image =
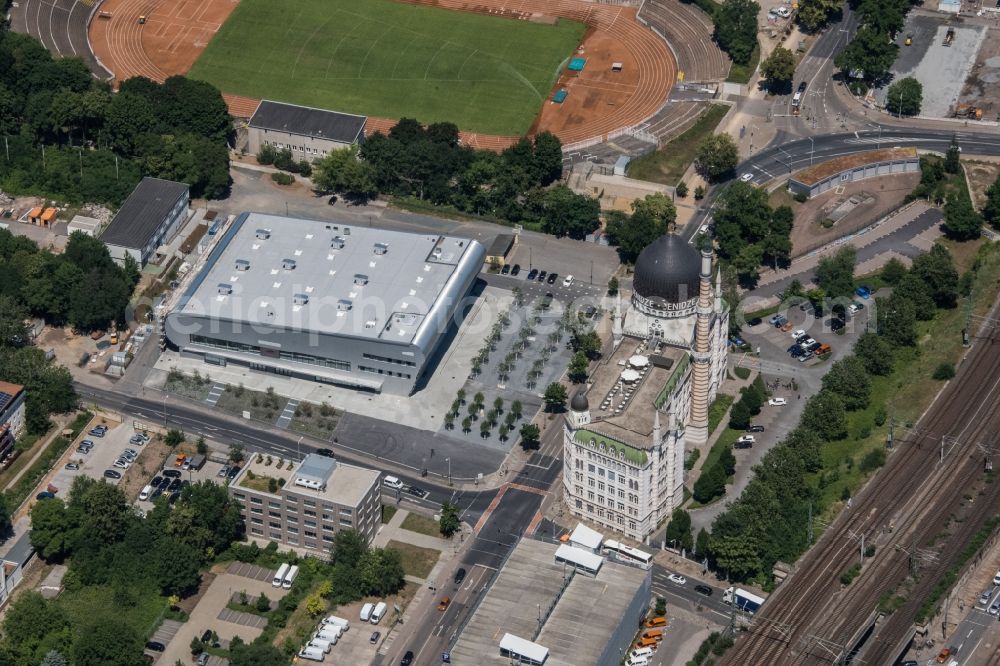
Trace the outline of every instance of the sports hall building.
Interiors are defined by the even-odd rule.
[[[185,356],[199,358],[211,365],[237,364],[258,371],[375,392],[409,395],[433,364],[436,350],[465,308],[466,300],[485,259],[485,248],[475,240],[435,234],[419,234],[257,213],[242,213],[228,229],[164,323],[164,333],[170,346]]]

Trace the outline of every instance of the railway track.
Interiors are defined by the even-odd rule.
[[[1000,426],[1000,334],[992,333],[978,342],[962,365],[958,375],[921,418],[911,436],[897,443],[896,450],[884,467],[841,514],[759,613],[750,631],[719,663],[728,664],[833,664],[844,645],[876,609],[881,595],[894,589],[908,574],[909,554],[915,545],[920,547],[942,530],[965,492],[982,476],[982,457],[976,444]],[[870,646],[872,663],[895,642],[891,636],[906,630],[937,576],[932,574],[945,571],[958,556],[959,546],[943,548],[937,562],[922,569],[923,573],[902,606],[885,621]],[[955,528],[955,543],[974,532],[996,504],[998,489],[994,489],[970,508],[965,520]],[[876,545],[876,552],[851,585],[843,589],[838,577],[860,559],[860,541],[864,535],[865,543]],[[938,461],[943,440],[946,448],[945,465]]]

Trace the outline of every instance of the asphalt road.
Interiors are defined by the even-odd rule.
[[[729,621],[731,615],[732,607],[722,601],[724,588],[716,587],[689,578],[683,586],[669,580],[668,576],[673,572],[655,563],[652,570],[652,589],[654,597],[664,597],[668,604],[668,613],[671,604],[696,613],[700,612],[711,616],[712,623],[723,624]],[[704,584],[712,589],[712,594],[708,596],[695,592],[694,587],[699,584]]]
[[[796,139],[786,143],[777,142],[740,164],[734,172],[739,175],[753,173],[752,183],[761,187],[773,180],[787,178],[796,171],[841,156],[887,147],[912,147],[922,150],[946,152],[954,135],[966,153],[989,156],[1000,156],[1000,135],[957,131],[953,133],[930,130],[884,127],[864,131],[839,133]],[[700,209],[681,233],[684,238],[691,241],[710,215],[719,195],[735,178],[713,187]]]

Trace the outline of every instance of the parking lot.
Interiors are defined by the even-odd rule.
[[[114,468],[115,461],[126,448],[135,449],[137,453],[142,454],[142,446],[129,444],[129,439],[136,433],[130,427],[106,419],[102,420],[110,427],[104,436],[97,436],[89,432],[90,427],[82,433],[72,445],[66,466],[57,468],[50,483],[67,493],[75,477],[82,475],[98,480],[102,480],[115,485],[119,484],[126,470]],[[85,441],[93,442],[93,447],[86,453],[79,450],[79,445]],[[120,475],[119,478],[110,478],[103,476],[108,469]],[[101,419],[95,419],[90,426],[100,423]],[[76,465],[79,469],[66,469],[72,465]]]

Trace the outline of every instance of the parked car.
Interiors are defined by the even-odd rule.
[[[229,470],[229,466],[228,465],[224,465],[219,471],[217,474],[217,477],[223,478],[227,475]]]
[[[150,640],[145,644],[145,648],[152,651],[161,652],[165,652],[165,646],[162,642]]]
[[[800,345],[795,345],[795,347],[789,351],[790,355],[795,358],[802,356],[805,352]]]
[[[830,327],[831,331],[836,332],[845,328],[846,322],[842,319],[836,318],[832,318],[829,322]]]
[[[538,273],[537,280],[540,283],[544,282],[547,276],[547,272],[546,270],[542,270]]]
[[[668,579],[672,582],[678,585],[685,585],[687,581],[685,577],[679,574],[673,573],[668,576]]]
[[[167,490],[172,492],[180,489],[182,485],[182,481],[178,478],[174,478],[170,483]]]
[[[793,328],[793,324],[790,322],[786,321],[779,329],[783,332],[788,332]]]
[[[855,301],[850,304],[847,309],[850,314],[855,314],[860,311],[864,309],[864,304]]]
[[[573,283],[574,279],[573,275],[568,275],[563,281],[563,283],[562,283],[564,287],[568,287]]]
[[[519,264],[514,264],[511,270],[510,274],[512,277],[517,276],[521,272],[521,268]]]
[[[871,290],[869,286],[862,285],[857,288],[855,292],[861,298],[866,300],[870,299],[871,295]]]
[[[101,430],[96,428],[89,431],[88,430],[88,434],[94,437],[102,438],[106,435],[106,430]]]
[[[993,593],[993,588],[982,591],[978,603],[983,606],[987,606],[988,605]]]
[[[122,459],[117,459],[113,465],[113,467],[123,470],[128,470],[132,464],[127,461]]]
[[[992,583],[996,586],[1000,586],[1000,571],[998,571],[994,577]]]
[[[734,443],[734,449],[750,449],[753,445],[753,441],[738,440],[738,441]]]
[[[180,478],[181,474],[180,470],[170,469],[166,469],[162,471],[162,476],[168,478]]]
[[[791,334],[793,338],[797,341],[801,338],[805,336],[806,336],[806,332],[801,329],[797,329],[799,330],[796,330]]]
[[[500,273],[502,275],[509,275],[511,266],[506,264],[501,268]]]
[[[369,640],[370,644],[374,645],[378,643],[381,636],[380,632],[378,631],[374,631]]]
[[[550,273],[546,281],[550,285],[555,283],[558,278],[558,273]]]
[[[756,432],[764,432],[766,428],[762,425],[756,424],[751,424],[746,431],[751,433]]]
[[[782,406],[787,405],[787,399],[783,397],[773,397],[768,400],[768,404],[771,406]]]
[[[71,462],[66,464],[64,468],[67,470],[75,471],[80,469],[79,464]]]
[[[815,353],[815,352],[823,346],[820,342],[815,341],[810,345],[808,346],[806,351]]]
[[[752,444],[755,443],[755,436],[748,434],[744,434],[739,437],[737,441],[739,443],[748,443]]]
[[[241,468],[237,466],[232,466],[229,471],[228,476],[230,480],[235,478],[239,472]]]
[[[755,317],[747,321],[748,326],[752,326],[750,327],[761,325],[762,321],[760,317]]]
[[[1000,600],[996,601],[989,609],[989,615],[1000,615]]]
[[[109,470],[105,470],[104,475],[105,478],[116,479],[122,479],[122,474],[115,470],[107,469]]]
[[[803,354],[797,357],[797,361],[801,363],[813,358],[814,354],[809,351],[805,351]]]
[[[55,498],[55,494],[49,491],[42,491],[36,495],[36,500],[42,500]]]
[[[536,269],[531,269],[528,274],[526,278],[527,280],[531,281],[535,280],[538,274],[538,270]]]

